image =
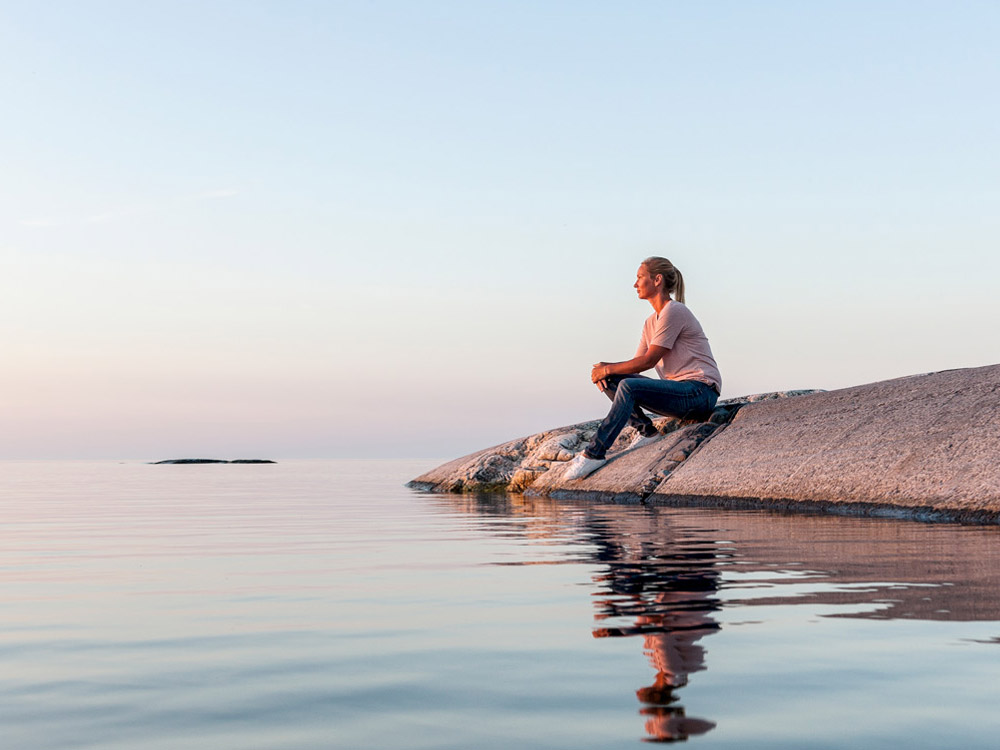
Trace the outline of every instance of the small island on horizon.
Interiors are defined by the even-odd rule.
[[[232,460],[201,458],[184,458],[180,459],[171,459],[158,461],[149,463],[154,465],[167,464],[274,464],[278,462],[267,459],[240,459]]]

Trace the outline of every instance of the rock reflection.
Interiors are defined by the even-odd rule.
[[[720,631],[721,624],[767,627],[775,607],[804,604],[812,617],[899,620],[1000,621],[1000,528],[847,517],[795,515],[770,512],[606,505],[496,495],[492,496],[434,496],[451,510],[492,517],[490,532],[523,537],[531,542],[530,564],[585,564],[599,568],[594,575],[595,638],[639,637],[655,676],[651,684],[636,689],[648,741],[679,741],[708,732],[716,725],[708,719],[688,716],[680,696],[692,676],[708,668],[706,637]],[[761,618],[732,618],[732,611],[753,607]]]

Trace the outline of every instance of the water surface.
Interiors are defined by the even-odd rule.
[[[426,495],[400,486],[434,462],[362,461],[291,461],[273,465],[152,466],[137,462],[0,462],[0,734],[9,748],[620,748],[648,741],[686,741],[701,748],[996,747],[1000,657],[999,528],[864,519],[596,505],[499,496]]]

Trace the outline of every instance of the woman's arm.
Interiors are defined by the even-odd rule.
[[[627,361],[615,363],[599,362],[593,366],[591,376],[593,382],[601,386],[601,382],[610,375],[624,375],[640,373],[653,367],[663,356],[668,349],[657,345],[650,345],[645,352]]]

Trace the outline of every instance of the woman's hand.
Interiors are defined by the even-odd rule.
[[[593,365],[591,375],[592,382],[596,384],[603,390],[605,386],[603,382],[609,374],[609,363],[604,362],[600,362]]]
[[[616,363],[600,362],[593,365],[591,375],[592,382],[598,385],[601,390],[607,390],[606,379],[612,374],[616,375],[627,376],[631,374],[637,374],[654,367],[662,358],[669,349],[656,345],[650,345],[645,353],[641,354],[630,360]]]

